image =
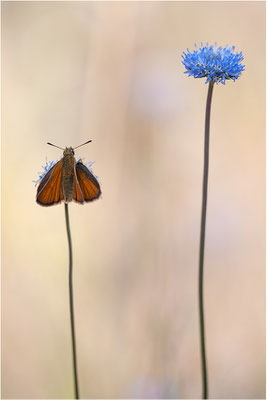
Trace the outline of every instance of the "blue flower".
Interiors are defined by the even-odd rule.
[[[191,53],[187,48],[187,53],[183,52],[182,56],[183,60],[182,62],[186,69],[185,73],[196,78],[206,77],[207,78],[205,83],[212,82],[217,84],[220,82],[224,85],[226,80],[231,80],[235,81],[241,74],[245,67],[241,62],[244,59],[242,53],[235,53],[235,46],[222,48],[221,46],[217,48],[217,44],[210,46],[208,44],[204,47],[202,43],[199,49],[195,43],[195,50]]]

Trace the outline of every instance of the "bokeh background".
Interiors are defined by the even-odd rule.
[[[36,188],[33,183],[46,160],[58,159],[62,152],[45,144],[48,140],[61,147],[78,145],[92,138],[92,143],[77,150],[76,156],[95,163],[93,168],[102,186],[103,195],[99,201],[82,206],[70,204],[70,214],[74,251],[74,288],[80,389],[82,398],[200,398],[201,392],[200,355],[197,286],[203,155],[204,116],[207,87],[202,79],[188,78],[181,63],[181,52],[201,42],[235,45],[244,54],[246,69],[239,81],[215,86],[212,108],[210,169],[205,266],[205,295],[208,369],[211,398],[265,398],[265,2],[2,2],[2,398],[69,398],[73,396],[72,364],[68,296],[68,253],[63,204],[44,209],[35,203]]]

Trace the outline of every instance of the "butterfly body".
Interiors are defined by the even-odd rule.
[[[63,156],[62,177],[63,192],[64,196],[64,201],[67,203],[72,201],[73,199],[74,177],[74,168],[75,164],[74,151],[70,148],[66,148],[64,151]]]
[[[82,162],[80,159],[77,163],[74,156],[74,151],[72,147],[66,148],[63,153],[63,158],[53,165],[43,177],[37,189],[37,194],[36,199],[37,203],[43,206],[51,206],[63,202],[68,203],[72,201],[82,204],[86,202],[92,201],[100,197],[101,193],[100,186],[96,178]]]

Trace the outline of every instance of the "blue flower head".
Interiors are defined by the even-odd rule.
[[[217,47],[217,44],[210,46],[208,44],[204,47],[202,43],[199,49],[195,43],[195,50],[191,53],[187,48],[187,53],[183,52],[182,56],[183,60],[182,62],[186,69],[185,73],[196,78],[206,77],[206,83],[212,82],[225,84],[226,79],[235,81],[241,74],[245,67],[241,62],[244,59],[241,51],[240,53],[235,52],[235,46],[222,48],[223,47]]]

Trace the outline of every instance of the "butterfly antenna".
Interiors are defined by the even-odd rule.
[[[64,150],[64,149],[49,142],[47,142],[47,144],[60,149],[63,150]]]
[[[91,142],[93,141],[91,140],[88,141],[74,148],[74,150],[78,148]]]

